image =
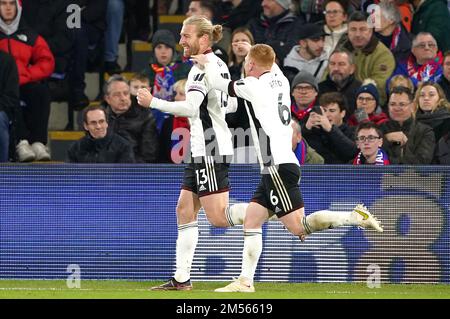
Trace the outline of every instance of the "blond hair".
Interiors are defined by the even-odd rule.
[[[149,78],[145,73],[141,72],[142,73],[134,73],[134,74],[129,81],[130,83],[134,81],[140,81],[145,83],[149,83],[150,82]]]
[[[414,93],[414,85],[410,78],[406,76],[402,75],[394,75],[390,80],[388,85],[389,91],[390,92],[391,92],[393,88],[399,86],[403,86],[409,89],[412,92],[410,93]],[[406,86],[404,85],[400,85],[401,82],[405,82],[407,83]]]
[[[209,20],[204,16],[191,16],[183,21],[183,26],[190,25],[195,25],[197,30],[197,36],[200,37],[206,34],[210,40],[210,44],[220,41],[222,37],[222,25],[213,25],[210,20]]]
[[[419,108],[419,103],[420,93],[424,87],[429,86],[431,86],[435,88],[438,94],[439,98],[438,104],[432,108],[431,113],[440,108],[445,108],[450,111],[450,102],[446,100],[446,96],[442,88],[439,84],[432,82],[422,82],[424,83],[420,83],[417,89],[414,100],[414,113],[416,113],[420,107]]]
[[[264,44],[257,44],[253,46],[252,47],[248,53],[249,57],[249,58],[253,59],[255,64],[260,67],[264,68],[268,68],[270,69],[275,61],[275,56],[276,56],[274,51],[273,48],[268,45]]]
[[[181,79],[175,82],[173,86],[174,91],[176,91],[180,89],[181,90],[185,93],[185,88],[187,80],[188,79],[185,78]]]

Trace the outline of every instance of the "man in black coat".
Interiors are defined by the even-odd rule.
[[[14,140],[15,116],[19,107],[19,80],[17,68],[14,58],[2,51],[0,51],[0,162],[7,162],[9,159],[9,151],[10,139],[12,139],[12,145],[15,146]],[[12,124],[10,129],[10,122],[14,123]],[[13,134],[9,134],[12,129]]]
[[[100,106],[85,109],[83,113],[83,121],[84,127],[87,133],[85,137],[72,144],[67,154],[67,161],[73,163],[134,163],[134,153],[131,144],[126,140],[117,134],[113,133],[108,133],[107,129],[108,127],[105,110]]]
[[[276,59],[281,63],[295,44],[297,39],[296,34],[297,30],[301,29],[304,23],[304,19],[297,16],[288,9],[291,4],[291,0],[275,0],[273,1],[263,1],[261,4],[263,13],[258,17],[254,18],[249,21],[248,27],[253,36],[256,43],[263,43],[271,46],[274,50],[276,54]]]
[[[354,75],[356,68],[353,54],[345,49],[337,49],[330,55],[328,66],[328,74],[325,80],[319,83],[319,95],[329,92],[339,92],[346,98],[347,106],[346,119],[350,117],[354,112],[356,108],[356,92],[362,83],[356,79]]]
[[[134,151],[136,163],[153,163],[157,162],[159,153],[158,137],[155,120],[149,110],[132,104],[131,102],[130,89],[127,81],[121,75],[114,75],[105,83],[104,92],[104,98],[107,105],[106,111],[109,126],[107,131],[119,134],[130,142]]]
[[[302,129],[303,136],[310,146],[316,150],[324,159],[326,164],[332,164],[347,163],[356,156],[358,151],[354,136],[354,128],[347,125],[343,120],[346,114],[345,100],[341,94],[336,92],[330,92],[323,95],[319,98],[320,111],[316,109],[311,112],[306,123]]]

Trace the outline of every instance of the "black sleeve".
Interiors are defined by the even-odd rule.
[[[141,160],[146,163],[153,163],[157,162],[159,155],[159,148],[158,133],[156,127],[156,122],[152,115],[148,113],[142,129],[142,133],[140,139],[141,139],[139,148],[140,152]],[[136,161],[139,162],[138,158]]]
[[[121,151],[119,152],[119,156],[117,159],[116,163],[135,163],[135,158],[133,148],[132,146],[127,140],[123,139],[123,143],[121,147]]]
[[[73,142],[67,151],[66,158],[65,162],[72,163],[77,163],[78,161],[77,156],[76,156],[78,152],[78,141],[74,142]]]
[[[10,117],[18,109],[19,105],[19,78],[16,64],[13,58],[8,54],[1,51],[0,56],[1,63],[0,64],[0,111],[5,111]]]

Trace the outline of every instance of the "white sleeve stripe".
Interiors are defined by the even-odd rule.
[[[191,89],[190,89],[186,92],[191,92],[195,91],[199,92],[205,96],[207,95],[202,91],[198,89],[193,88]]]

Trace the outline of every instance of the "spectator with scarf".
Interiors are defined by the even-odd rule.
[[[375,123],[368,121],[370,122],[364,122],[359,125],[356,130],[356,141],[359,152],[353,161],[353,165],[362,165],[366,164],[379,165],[388,165],[390,164],[388,156],[386,152],[382,149],[383,139],[383,135],[382,133]]]
[[[356,92],[357,99],[356,100],[356,109],[355,113],[350,116],[348,123],[351,126],[356,126],[361,123],[370,121],[378,125],[382,124],[388,120],[388,115],[383,112],[379,104],[379,95],[376,87],[373,80],[372,82],[368,78],[363,84]]]
[[[407,59],[411,51],[411,44],[412,40],[410,35],[403,25],[401,20],[401,16],[397,6],[391,2],[382,2],[379,4],[380,16],[380,25],[375,25],[375,35],[384,45],[390,49],[397,63],[398,63]]]
[[[168,30],[157,30],[152,38],[153,54],[150,63],[150,69],[148,70],[148,74],[150,81],[151,92],[155,97],[169,101],[173,101],[175,95],[174,86],[175,82],[183,78],[186,78],[191,67],[191,63],[181,61],[178,57],[176,50],[176,43],[175,38],[172,32]],[[155,109],[151,109],[157,125],[158,134],[161,134],[164,123],[171,115]]]
[[[307,120],[309,114],[315,105],[316,105],[318,93],[319,90],[317,80],[313,75],[306,71],[301,71],[293,78],[291,85],[291,93],[293,97],[291,107],[291,112],[294,118],[295,118],[303,125]]]
[[[420,32],[413,40],[411,53],[407,59],[397,64],[396,69],[393,74],[394,75],[401,74],[409,77],[417,88],[419,82],[429,81],[436,82],[442,77],[442,63],[443,59],[442,54],[438,49],[437,42],[431,34],[427,32]]]

